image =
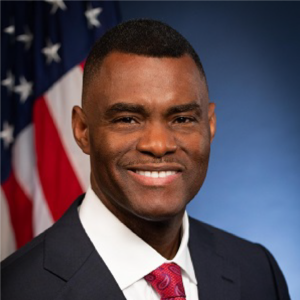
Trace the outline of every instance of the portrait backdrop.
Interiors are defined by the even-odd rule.
[[[299,115],[300,107],[300,2],[212,2],[180,1],[126,2],[120,1],[120,7],[123,21],[133,18],[154,18],[168,23],[189,40],[199,55],[207,76],[211,101],[216,102],[217,132],[213,142],[207,178],[199,193],[188,207],[189,215],[252,241],[264,244],[273,253],[285,275],[292,299],[300,299],[300,171],[300,119]]]
[[[59,2],[43,1],[14,1],[1,3],[1,210],[1,258],[5,257],[56,221],[78,194],[85,191],[89,183],[89,166],[88,157],[83,155],[73,139],[71,129],[71,109],[74,104],[80,104],[82,73],[85,58],[93,42],[109,28],[120,21],[135,18],[151,18],[163,21],[175,28],[189,40],[199,55],[207,76],[211,101],[216,102],[217,124],[217,133],[212,145],[211,157],[207,178],[201,190],[187,208],[191,216],[257,243],[263,244],[273,253],[286,277],[292,299],[300,299],[300,264],[299,260],[300,244],[300,161],[299,157],[300,135],[300,101],[299,97],[300,69],[300,2],[256,2],[122,1],[118,3],[111,1],[63,1]]]

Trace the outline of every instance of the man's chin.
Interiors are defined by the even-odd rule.
[[[167,205],[169,201],[163,201],[163,203],[158,203],[156,200],[155,202],[148,206],[147,205],[143,206],[143,205],[140,206],[135,208],[134,211],[135,216],[146,221],[157,222],[169,221],[178,217],[183,216],[186,206],[185,204],[181,202],[174,206],[174,202],[170,203],[173,205]]]

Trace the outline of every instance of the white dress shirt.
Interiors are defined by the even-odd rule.
[[[183,218],[183,231],[181,243],[176,256],[170,261],[167,260],[154,249],[141,239],[121,222],[107,209],[90,187],[89,188],[79,209],[79,217],[84,228],[92,243],[112,274],[127,300],[160,300],[160,296],[143,277],[166,262],[174,262],[182,268],[182,276],[187,300],[198,300],[197,282],[188,247],[189,231],[189,223],[186,211]]]

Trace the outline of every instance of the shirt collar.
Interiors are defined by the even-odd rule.
[[[179,265],[193,283],[197,283],[188,247],[189,231],[189,223],[186,211],[183,218],[183,223],[182,238],[179,249],[173,260],[168,261],[155,250],[124,225],[119,219],[107,209],[90,187],[89,187],[82,203],[79,209],[79,216],[82,224],[87,234],[94,245],[97,251],[102,258],[120,287],[123,290],[142,278],[165,262],[173,262]]]

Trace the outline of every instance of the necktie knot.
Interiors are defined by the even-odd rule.
[[[149,282],[156,291],[160,296],[162,300],[166,299],[170,300],[173,299],[180,300],[186,299],[185,293],[183,285],[182,280],[181,270],[179,266],[174,263],[165,263],[144,277],[147,282]]]

